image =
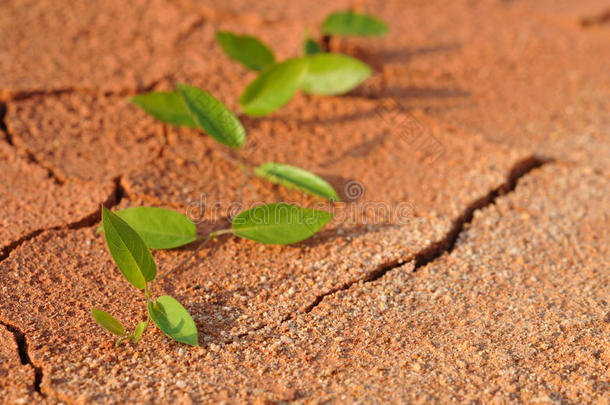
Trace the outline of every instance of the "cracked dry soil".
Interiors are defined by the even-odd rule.
[[[610,52],[605,2],[430,2],[296,3],[231,1],[221,5],[202,0],[69,3],[45,1],[30,4],[9,0],[0,19],[0,166],[2,217],[0,274],[0,399],[5,403],[174,402],[519,402],[604,403],[610,401],[609,213]],[[280,59],[296,55],[305,29],[315,30],[326,13],[353,5],[378,15],[390,23],[390,34],[382,39],[332,40],[331,49],[364,58],[376,71],[362,87],[344,97],[322,98],[301,95],[268,119],[243,118],[250,138],[244,154],[255,163],[272,160],[299,165],[325,177],[342,193],[355,179],[365,191],[322,232],[304,243],[288,247],[266,246],[227,237],[201,251],[155,292],[173,294],[193,315],[200,333],[200,348],[184,348],[150,328],[140,344],[113,348],[113,341],[90,320],[90,306],[105,308],[131,326],[143,316],[136,293],[120,278],[100,237],[96,235],[100,204],[118,208],[147,204],[200,213],[198,227],[208,230],[217,218],[200,210],[202,202],[229,206],[243,180],[203,133],[161,125],[126,102],[127,95],[170,88],[175,80],[202,86],[235,109],[239,92],[254,76],[226,58],[213,41],[217,28],[251,33],[271,44]],[[314,204],[315,200],[253,179],[242,192],[243,203],[281,201]],[[161,268],[174,266],[189,256],[194,247],[154,253]],[[407,216],[381,219],[366,211],[367,203],[381,204],[392,213],[406,201],[410,208]]]

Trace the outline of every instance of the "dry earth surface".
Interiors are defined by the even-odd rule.
[[[0,18],[0,213],[0,400],[7,403],[238,402],[355,402],[610,403],[610,27],[610,8],[606,1],[366,1],[313,2],[175,0],[99,1],[83,2],[6,0]],[[113,348],[113,339],[90,319],[90,306],[107,309],[131,326],[144,316],[137,292],[122,280],[97,230],[100,204],[116,208],[150,204],[189,213],[202,232],[224,224],[232,204],[283,201],[316,207],[321,202],[256,179],[245,181],[215,142],[198,131],[162,125],[127,102],[129,95],[171,88],[176,80],[203,87],[238,111],[237,97],[254,75],[224,56],[213,36],[220,28],[262,37],[281,59],[298,55],[305,30],[318,35],[320,21],[332,11],[352,7],[371,12],[389,22],[390,34],[378,39],[331,39],[330,48],[362,58],[375,72],[365,84],[344,97],[297,96],[290,104],[265,119],[242,118],[250,137],[244,153],[250,162],[279,161],[304,167],[328,179],[348,203],[333,205],[336,217],[327,228],[306,242],[282,248],[226,237],[202,249],[184,268],[155,287],[158,294],[172,294],[189,309],[199,329],[199,348],[178,345],[150,327],[140,343]],[[197,246],[154,253],[162,270],[180,264]]]

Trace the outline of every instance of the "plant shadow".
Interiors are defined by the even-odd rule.
[[[332,229],[324,229],[311,238],[293,245],[292,246],[300,248],[305,247],[313,248],[331,243],[340,238],[356,238],[367,234],[376,233],[384,230],[400,228],[403,225],[387,223],[366,224],[362,223],[360,224],[352,224],[346,225],[342,224]]]
[[[366,140],[352,147],[344,152],[340,155],[327,160],[319,164],[318,167],[322,168],[326,168],[349,158],[363,158],[369,155],[387,139],[386,134],[381,132],[372,139]],[[342,191],[346,185],[350,180],[340,176],[336,176],[324,175],[323,177],[336,189],[340,188]],[[345,196],[340,194],[340,196],[343,200]]]
[[[447,43],[443,43],[436,45],[417,47],[418,48],[407,47],[397,48],[389,50],[383,50],[376,53],[374,55],[377,59],[386,64],[395,62],[406,63],[416,58],[439,53],[443,53],[456,52],[462,50],[462,44],[458,42],[451,42]]]
[[[390,86],[382,89],[376,89],[358,88],[341,96],[345,98],[366,99],[379,102],[375,106],[367,108],[359,108],[351,112],[322,117],[316,116],[309,118],[303,118],[297,113],[286,110],[281,110],[272,115],[265,117],[265,120],[272,122],[295,123],[296,127],[307,130],[319,125],[342,124],[364,120],[374,117],[380,118],[385,109],[384,105],[387,100],[393,100],[403,114],[415,109],[424,110],[428,113],[439,113],[456,108],[455,104],[438,105],[425,101],[444,100],[453,100],[457,99],[466,100],[472,96],[471,92],[460,88],[454,87],[412,86],[401,87],[397,86]],[[322,96],[306,95],[309,104],[321,104],[325,102]]]

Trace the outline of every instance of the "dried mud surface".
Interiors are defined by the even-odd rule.
[[[7,1],[0,19],[0,167],[2,214],[0,277],[0,397],[11,403],[48,402],[310,402],[525,402],[602,403],[610,401],[608,227],[610,149],[610,29],[605,2],[436,2],[225,2],[198,0],[76,3],[44,1],[34,2]],[[242,118],[250,137],[243,153],[251,164],[275,161],[298,165],[325,177],[347,202],[329,206],[337,215],[331,224],[311,240],[282,248],[226,237],[204,247],[180,271],[156,286],[156,293],[174,295],[194,316],[200,335],[200,348],[181,347],[150,327],[141,343],[114,348],[112,339],[91,320],[90,307],[104,308],[132,326],[144,316],[141,298],[122,279],[96,230],[100,204],[117,208],[142,205],[166,206],[191,215],[202,232],[225,225],[236,207],[280,200],[317,207],[321,202],[239,173],[226,150],[198,131],[175,128],[156,122],[128,102],[128,97],[149,90],[168,90],[177,81],[201,86],[238,111],[238,93],[255,76],[227,58],[213,40],[216,29],[250,33],[270,43],[280,60],[298,54],[305,29],[317,36],[321,19],[333,10],[352,6],[378,15],[389,23],[391,33],[380,39],[331,39],[331,49],[356,56],[373,66],[374,74],[365,84],[346,96],[325,98],[297,95],[289,105],[265,119]],[[189,257],[195,246],[154,254],[161,269],[171,268]]]

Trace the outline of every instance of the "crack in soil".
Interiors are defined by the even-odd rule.
[[[476,211],[493,205],[499,197],[514,191],[520,179],[527,175],[532,171],[554,161],[552,158],[533,155],[516,163],[510,170],[505,182],[469,204],[463,212],[454,220],[450,230],[443,238],[431,244],[409,258],[397,259],[381,265],[363,278],[348,282],[316,297],[313,302],[304,308],[281,318],[275,325],[280,325],[295,318],[299,314],[306,314],[312,312],[325,298],[338,292],[347,290],[353,285],[361,282],[368,283],[378,280],[391,271],[402,266],[407,263],[414,262],[414,272],[439,258],[445,254],[451,254],[455,247],[460,235],[471,222]],[[270,326],[273,324],[262,324],[234,337],[238,339],[244,338]],[[226,340],[223,344],[231,344],[234,340]]]
[[[53,180],[55,184],[60,185],[65,184],[65,179],[58,175],[52,168],[47,165],[43,164],[35,155],[32,151],[26,148],[21,149],[15,145],[12,134],[9,131],[5,120],[7,112],[7,104],[3,102],[0,102],[0,129],[4,132],[6,141],[9,145],[15,149],[24,153],[26,158],[29,162],[39,166],[46,170],[49,178]]]
[[[101,220],[101,210],[97,209],[96,211],[74,222],[64,225],[48,228],[36,230],[3,248],[0,252],[0,262],[9,257],[12,252],[24,243],[47,231],[63,229],[69,229],[74,230],[92,226]],[[20,360],[23,365],[28,365],[34,369],[34,376],[33,389],[44,398],[47,395],[41,391],[41,385],[43,377],[43,372],[42,367],[35,365],[31,360],[28,350],[28,343],[25,334],[17,327],[1,320],[0,324],[13,334],[18,350]],[[110,209],[120,203],[125,194],[121,181],[121,175],[113,179],[114,187],[109,197],[101,204]]]
[[[14,146],[13,140],[11,135],[8,131],[5,120],[7,112],[7,104],[4,102],[0,102],[0,130],[4,132],[6,140],[6,141],[9,145]]]
[[[182,43],[185,41],[200,28],[204,25],[207,19],[201,15],[187,27],[184,32],[180,33],[174,41],[174,47],[178,47]]]
[[[75,88],[56,89],[46,90],[20,91],[16,92],[9,97],[9,100],[24,100],[36,96],[51,97],[69,93],[102,94],[105,96],[117,96],[126,97],[148,92],[153,91],[156,86],[167,77],[163,76],[146,85],[139,86],[138,89],[123,89],[116,91],[103,91],[99,89]],[[28,161],[41,167],[46,170],[49,178],[53,179],[54,183],[60,186],[71,180],[46,163],[41,159],[37,157],[36,153],[23,145],[15,144],[13,135],[10,132],[6,123],[7,107],[7,102],[0,99],[0,130],[4,132],[5,136],[5,141],[16,150],[24,154]],[[167,128],[164,123],[163,135],[164,141],[158,153],[158,158],[163,157],[168,144]],[[119,174],[119,179],[123,174]],[[123,190],[122,186],[117,186]]]
[[[5,246],[4,248],[0,249],[0,262],[9,257],[12,252],[18,248],[24,243],[31,240],[45,231],[49,231],[63,229],[69,229],[74,230],[92,226],[101,220],[101,211],[97,208],[95,211],[76,221],[70,223],[47,228],[39,229],[35,230]],[[100,204],[110,209],[119,204],[125,194],[125,192],[121,184],[121,177],[119,176],[113,180],[114,184],[114,187],[108,198]]]
[[[53,168],[45,164],[39,159],[36,156],[30,149],[24,148],[23,151],[27,157],[30,162],[35,164],[41,167],[46,170],[49,178],[52,179],[55,184],[60,185],[64,185],[67,180],[62,176],[58,175]],[[8,136],[11,140],[12,143],[12,136]],[[17,147],[13,145],[17,150]]]
[[[10,101],[17,101],[26,100],[30,98],[38,96],[47,97],[56,97],[64,94],[79,93],[81,94],[111,96],[121,96],[125,97],[147,92],[151,91],[168,75],[165,75],[160,78],[153,80],[148,84],[143,84],[136,86],[112,90],[100,88],[76,87],[69,87],[45,89],[24,90],[6,91],[3,97],[0,89],[0,113],[2,112],[1,107],[2,105],[6,106],[6,103]]]
[[[34,376],[33,389],[39,394],[44,397],[47,396],[41,392],[41,384],[43,377],[43,373],[42,368],[35,365],[32,362],[28,352],[28,343],[25,334],[18,328],[5,322],[0,321],[0,325],[3,325],[9,332],[13,334],[17,347],[20,360],[23,365],[28,365],[34,369]]]
[[[68,87],[66,88],[48,89],[28,90],[20,90],[9,93],[9,101],[25,100],[26,99],[37,96],[58,96],[64,94],[76,92],[79,91],[75,88]]]
[[[469,204],[461,215],[457,217],[448,233],[441,239],[431,244],[408,259],[395,260],[380,266],[375,270],[371,272],[364,278],[349,282],[320,295],[309,305],[301,313],[309,313],[319,305],[326,297],[348,289],[353,285],[360,282],[368,283],[376,281],[391,271],[402,266],[406,263],[414,261],[414,272],[445,254],[451,254],[455,247],[460,235],[471,222],[476,211],[493,205],[498,197],[514,191],[519,180],[533,170],[551,162],[553,159],[531,156],[514,165],[510,171],[506,181],[501,185]],[[279,323],[292,319],[296,315],[289,315]]]

